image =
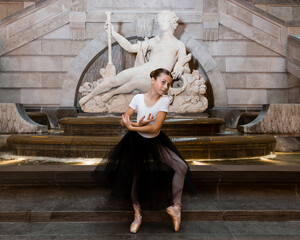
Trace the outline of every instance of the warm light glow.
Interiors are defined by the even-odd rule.
[[[275,161],[277,160],[270,159],[263,157],[261,157],[260,160],[265,162],[276,163],[277,164],[282,162],[279,161]]]
[[[198,161],[192,161],[192,164],[195,165],[211,165],[209,164]]]
[[[15,164],[19,162],[21,162],[25,160],[25,158],[21,158],[19,159],[12,159],[8,160],[0,161],[0,165],[10,165]]]
[[[92,165],[97,164],[93,161],[86,161],[82,163],[85,165]]]

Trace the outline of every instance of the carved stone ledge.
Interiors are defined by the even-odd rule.
[[[271,104],[269,105],[264,105],[261,112],[255,120],[248,124],[239,126],[239,130],[246,133],[261,133],[284,134],[291,134],[300,133],[300,104]]]
[[[47,126],[39,124],[30,119],[28,115],[26,113],[24,108],[22,104],[14,103],[0,103],[0,133],[28,133],[43,132],[47,132],[48,128]]]

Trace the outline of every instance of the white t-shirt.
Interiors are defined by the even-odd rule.
[[[162,96],[153,106],[149,107],[145,104],[144,98],[144,94],[138,94],[134,96],[129,105],[131,108],[137,111],[137,123],[144,115],[146,119],[150,113],[154,116],[154,119],[149,123],[150,125],[154,123],[156,116],[159,111],[168,112],[168,108],[170,103],[169,98],[166,96]],[[142,136],[147,138],[151,138],[155,137],[160,133],[155,134],[149,133],[145,133],[137,132]]]

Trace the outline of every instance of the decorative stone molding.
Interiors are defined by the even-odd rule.
[[[0,133],[28,133],[43,132],[47,132],[48,128],[47,126],[39,124],[30,119],[28,115],[26,113],[24,108],[22,104],[14,103],[0,103]]]
[[[217,13],[204,13],[203,16],[203,40],[208,41],[215,41],[219,39],[219,14]]]
[[[249,133],[262,133],[283,134],[300,133],[300,104],[272,104],[268,105],[264,105],[260,114],[255,120],[250,123],[245,125],[241,125],[239,128],[242,132]]]
[[[86,20],[86,12],[77,12],[75,11],[70,13],[70,36],[72,40],[85,40],[86,38],[86,30],[85,26]]]
[[[220,24],[235,31],[252,40],[286,57],[286,47],[287,35],[289,30],[285,23],[278,19],[273,17],[269,14],[265,13],[256,7],[246,1],[234,0],[219,0],[219,6]]]
[[[65,7],[64,0],[53,0],[51,4],[47,3],[43,4],[39,7],[22,12],[13,19],[9,21],[0,24],[0,37],[1,41],[0,52],[0,56],[38,38],[61,27],[69,22],[69,9]]]

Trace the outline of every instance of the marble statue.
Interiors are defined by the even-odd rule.
[[[124,49],[129,52],[137,54],[134,67],[124,70],[112,77],[104,77],[92,83],[85,83],[80,87],[79,91],[83,97],[80,99],[79,103],[83,111],[88,112],[123,112],[130,101],[126,96],[138,92],[146,92],[150,87],[150,81],[149,76],[151,71],[158,68],[164,68],[170,71],[174,79],[182,79],[186,90],[191,83],[197,82],[195,77],[190,72],[188,63],[191,59],[191,54],[187,54],[184,43],[179,40],[174,36],[174,32],[177,27],[178,18],[174,12],[165,10],[158,13],[157,18],[159,26],[163,33],[162,36],[157,36],[150,39],[147,38],[143,41],[139,41],[135,44],[131,44],[128,40],[115,31],[113,25],[107,20],[105,27],[106,31],[111,31],[112,36],[120,45]],[[178,95],[179,89],[170,89],[170,97],[173,98]],[[186,99],[181,101],[173,99],[174,104],[187,103]],[[200,93],[200,84],[195,93]],[[198,74],[198,81],[202,77]],[[201,107],[201,111],[197,110],[199,112],[204,111]],[[186,74],[190,74],[184,77],[182,77]],[[203,85],[202,90],[203,93]]]
[[[174,87],[169,90],[168,94],[171,101],[171,104],[169,108],[169,112],[185,113],[187,112],[191,113],[196,112],[202,112],[206,110],[208,106],[208,100],[204,95],[206,92],[207,87],[206,87],[204,78],[200,74],[198,70],[193,70],[192,74],[185,73],[181,78],[183,82],[182,86],[176,88]]]

